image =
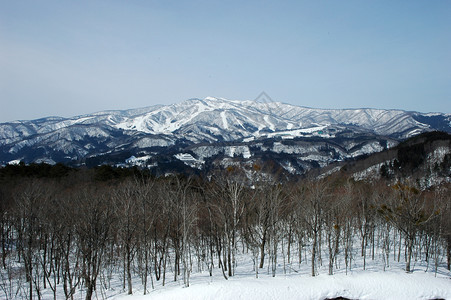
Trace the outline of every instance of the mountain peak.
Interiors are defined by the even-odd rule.
[[[206,101],[217,101],[220,99],[215,97],[209,96],[208,96],[203,99]],[[222,99],[220,100],[224,100],[226,99]]]
[[[46,118],[17,123],[8,123],[0,124],[0,162],[30,157],[31,161],[48,157],[59,162],[62,158],[75,159],[132,148],[134,153],[140,149],[152,149],[156,147],[166,147],[180,142],[190,144],[220,142],[242,142],[267,139],[296,139],[314,136],[325,139],[335,138],[341,134],[353,135],[364,132],[373,135],[387,136],[394,139],[403,139],[423,132],[437,130],[451,132],[451,114],[426,114],[407,112],[399,110],[363,109],[320,109],[308,108],[271,101],[240,101],[208,96],[203,99],[189,99],[176,104],[155,106],[121,111],[107,111],[70,118]]]

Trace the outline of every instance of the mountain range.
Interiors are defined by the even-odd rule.
[[[93,166],[103,164],[146,167],[160,170],[178,168],[188,168],[196,170],[206,170],[218,167],[226,167],[237,163],[249,165],[270,160],[288,172],[294,174],[302,174],[311,169],[384,150],[394,147],[401,141],[424,132],[437,131],[451,132],[451,115],[442,113],[423,113],[399,110],[369,109],[316,109],[269,101],[240,101],[209,97],[203,99],[190,99],[173,105],[159,105],[136,109],[117,111],[104,111],[70,118],[48,117],[34,120],[0,123],[0,164],[16,163],[20,161],[27,163],[63,163],[76,166],[84,165]]]

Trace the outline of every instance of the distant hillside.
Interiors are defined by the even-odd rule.
[[[241,157],[249,163],[261,156],[273,156],[277,163],[293,174],[302,174],[314,167],[322,167],[330,163],[380,151],[395,146],[398,142],[421,133],[439,130],[451,132],[451,115],[439,113],[429,114],[399,110],[369,109],[316,109],[275,102],[240,101],[209,97],[203,99],[191,99],[172,105],[161,105],[121,111],[105,111],[70,118],[50,117],[26,121],[17,121],[0,124],[0,165],[13,164],[21,161],[25,163],[62,163],[74,166],[95,166],[103,164],[143,167],[153,169],[157,172],[165,172],[167,165],[185,165],[195,170],[204,170],[210,168],[207,162],[212,160]],[[193,158],[188,160],[186,154],[191,154]]]
[[[427,132],[411,138],[404,141],[395,147],[351,161],[343,163],[334,163],[323,169],[312,171],[310,176],[324,176],[338,172],[342,172],[346,174],[351,175],[358,180],[367,180],[383,178],[388,180],[395,181],[401,178],[405,179],[408,178],[415,181],[423,188],[451,182],[451,135],[445,132]]]

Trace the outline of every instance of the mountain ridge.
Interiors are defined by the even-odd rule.
[[[81,164],[88,158],[112,154],[127,153],[136,156],[156,155],[170,147],[181,153],[189,146],[194,147],[203,143],[216,144],[224,142],[241,143],[249,143],[261,140],[292,140],[318,137],[326,141],[335,138],[358,136],[362,134],[373,136],[390,146],[411,136],[438,129],[451,132],[451,114],[433,113],[424,114],[417,112],[398,110],[368,109],[317,109],[270,101],[265,102],[232,100],[221,98],[207,97],[203,99],[190,99],[170,105],[158,105],[126,110],[109,110],[67,118],[53,116],[34,120],[16,121],[0,124],[0,164],[21,160],[27,162],[48,161]],[[337,156],[341,159],[358,154],[345,153]],[[272,148],[280,149],[279,145]]]

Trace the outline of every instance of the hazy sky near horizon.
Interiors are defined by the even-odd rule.
[[[125,109],[178,102],[191,98],[211,96],[242,100],[252,100],[264,91],[275,101],[320,108],[357,108],[366,107],[451,113],[451,1],[384,1],[199,1],[144,1],[95,0],[88,1],[17,0],[0,2],[0,122],[29,119],[55,115],[67,117],[110,109]]]

